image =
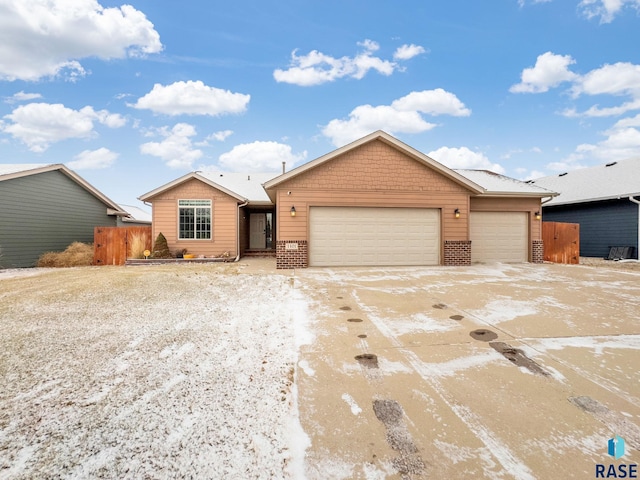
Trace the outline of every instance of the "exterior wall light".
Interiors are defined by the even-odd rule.
[[[541,220],[541,215],[540,211],[536,211],[535,214],[536,221],[537,220]]]
[[[291,217],[295,217],[296,215],[296,211],[295,206],[292,206],[290,210],[290,213]]]
[[[457,207],[454,211],[454,214],[455,218],[460,218],[460,211]]]

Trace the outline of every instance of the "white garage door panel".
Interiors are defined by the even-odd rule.
[[[471,212],[470,221],[471,259],[472,263],[491,263],[495,262],[514,263],[528,262],[528,218],[527,213],[521,212]]]
[[[440,240],[440,222],[439,209],[336,207],[310,207],[310,227],[309,260],[311,266],[344,266],[435,265],[439,264]]]

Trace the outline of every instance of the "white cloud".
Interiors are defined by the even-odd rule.
[[[160,129],[159,133],[165,138],[160,142],[148,142],[141,145],[140,148],[141,153],[159,157],[171,168],[176,168],[191,169],[194,162],[203,156],[202,150],[194,149],[191,140],[197,133],[195,129],[192,125],[184,123],[178,123],[170,130],[166,127]]]
[[[215,132],[206,138],[208,139],[206,140],[214,140],[222,142],[224,141],[234,133],[232,130],[226,130],[222,131]]]
[[[9,97],[5,97],[5,103],[13,104],[42,98],[42,95],[37,93],[26,93],[23,91],[21,91]]]
[[[43,77],[65,74],[71,80],[87,73],[77,59],[96,57],[104,59],[120,58],[156,53],[162,50],[162,44],[153,25],[142,12],[129,5],[105,9],[95,0],[3,0],[0,11],[0,79],[12,81],[17,80],[35,81]]]
[[[431,115],[469,116],[471,112],[454,94],[439,88],[432,90],[427,90],[416,92],[412,92],[405,96],[392,102],[391,106],[398,111],[416,111]]]
[[[425,121],[417,111],[399,111],[390,106],[379,106],[363,105],[357,107],[349,114],[349,118],[345,120],[337,119],[331,120],[322,130],[323,135],[330,138],[335,147],[339,147],[377,130],[383,130],[391,134],[402,133],[419,133],[433,129],[437,125]]]
[[[377,130],[383,130],[391,134],[404,133],[420,133],[434,128],[436,124],[427,122],[421,114],[438,115],[469,116],[471,112],[454,94],[439,89],[417,92],[412,92],[406,96],[396,100],[390,105],[373,106],[369,105],[361,105],[352,110],[347,119],[332,119],[322,130],[323,135],[330,138],[333,144],[339,147]]]
[[[87,106],[79,110],[70,109],[61,104],[31,103],[26,105],[17,107],[12,113],[4,117],[14,123],[1,125],[2,130],[27,145],[32,152],[43,152],[53,143],[72,138],[86,138],[96,135],[94,128],[94,120],[111,128],[118,128],[125,124],[126,120],[118,114],[112,114],[105,110],[95,111],[92,107]]]
[[[366,40],[357,44],[364,48],[362,52],[353,57],[344,56],[339,59],[314,50],[306,55],[297,55],[297,50],[292,51],[289,69],[276,69],[273,74],[276,81],[303,86],[312,86],[334,81],[341,78],[348,77],[362,79],[369,71],[374,70],[381,74],[389,76],[399,67],[397,63],[374,56],[373,53],[379,49],[379,44],[371,40]],[[404,45],[397,49],[393,57],[397,60],[405,60],[424,52],[424,48],[416,45]]]
[[[574,108],[565,109],[562,113],[563,115],[570,118],[581,117],[598,117],[619,116],[631,111],[640,109],[640,98],[630,102],[626,102],[621,105],[613,107],[606,107],[602,108],[597,105],[593,106],[581,113]]]
[[[76,170],[97,169],[102,169],[107,168],[114,164],[119,155],[118,153],[113,152],[106,148],[103,147],[96,150],[90,151],[91,150],[86,150],[75,156],[73,161],[67,163],[68,167]]]
[[[574,97],[585,95],[596,96],[594,95],[629,96],[631,100],[620,105],[609,107],[601,107],[596,104],[583,112],[579,112],[574,108],[565,109],[562,114],[567,117],[601,117],[622,115],[627,112],[640,109],[640,66],[626,62],[622,62],[614,64],[608,64],[593,70],[582,76],[576,77],[571,90]]]
[[[219,162],[222,167],[231,171],[263,171],[265,172],[280,171],[282,167],[282,162],[286,162],[288,168],[305,160],[307,155],[306,151],[299,154],[293,154],[291,146],[271,141],[256,141],[251,143],[237,145],[230,151],[219,156]]]
[[[509,90],[513,93],[540,93],[548,91],[551,87],[555,87],[564,82],[574,80],[578,76],[568,69],[569,65],[574,64],[575,60],[570,55],[558,55],[551,52],[547,52],[538,56],[535,66],[523,70],[521,76],[521,82],[512,86]]]
[[[543,172],[538,170],[532,169],[534,170],[528,170],[530,169],[520,167],[515,169],[516,173],[519,175],[515,178],[525,181],[540,178],[547,175]]]
[[[574,152],[561,161],[549,164],[547,168],[558,171],[566,171],[585,166],[579,162],[586,160],[609,161],[622,160],[631,157],[637,156],[640,149],[640,113],[636,116],[622,119],[617,122],[609,129],[601,133],[607,138],[597,143],[593,144],[582,144],[577,147]]]
[[[149,109],[156,113],[160,113],[174,116],[183,114],[192,115],[206,115],[215,116],[240,113],[245,111],[250,100],[250,95],[241,94],[205,85],[202,81],[179,81],[170,85],[164,86],[156,83],[151,91],[139,99],[133,107],[139,109]]]
[[[450,168],[455,169],[477,169],[493,171],[494,173],[504,174],[505,170],[501,165],[493,163],[481,152],[475,152],[466,147],[442,147],[427,154],[428,156]]]
[[[551,0],[528,0],[530,1],[524,0],[518,0],[518,3],[520,7],[524,7],[527,3],[537,4],[542,3],[547,3],[553,1]]]
[[[640,10],[640,0],[582,0],[579,5],[579,8],[588,19],[599,17],[601,24],[612,22],[616,15],[620,14],[623,8],[627,6],[636,9],[636,11]]]
[[[392,57],[396,60],[407,60],[426,52],[425,48],[421,46],[413,44],[408,45],[406,44],[397,48]]]
[[[585,75],[577,79],[572,89],[575,96],[583,94],[592,95],[606,94],[613,95],[626,95],[630,94],[640,97],[640,66],[626,62],[620,62],[615,64],[607,64],[597,69],[592,70]]]

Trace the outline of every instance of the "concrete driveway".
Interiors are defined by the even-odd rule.
[[[503,478],[532,479],[596,478],[596,465],[639,463],[640,454],[640,271],[577,266],[527,264],[462,267],[360,269],[311,269],[296,271],[294,285],[310,299],[310,322],[316,340],[301,349],[297,376],[301,423],[311,440],[306,459],[307,478]],[[616,434],[626,440],[626,454],[617,460],[607,455],[607,441]]]

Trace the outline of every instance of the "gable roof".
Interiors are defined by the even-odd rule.
[[[273,173],[250,173],[200,172],[192,172],[153,190],[139,197],[140,201],[147,201],[160,194],[192,179],[198,180],[234,198],[240,203],[248,202],[252,204],[272,204],[261,184],[277,175]]]
[[[628,159],[592,167],[574,170],[558,175],[544,177],[531,181],[531,184],[560,192],[559,196],[544,205],[546,206],[571,204],[623,198],[640,195],[640,156]]]
[[[538,186],[486,170],[456,169],[455,171],[486,189],[482,196],[520,196],[533,197],[553,197],[559,194],[555,192]]]
[[[443,165],[419,151],[409,146],[383,131],[379,130],[362,138],[326,154],[312,161],[291,170],[266,182],[263,187],[268,191],[282,183],[321,165],[349,151],[359,147],[367,143],[378,140],[383,142],[392,147],[397,149],[422,164],[429,167],[455,182],[465,187],[476,194],[483,193],[484,189],[478,184]]]
[[[107,206],[109,215],[128,216],[127,212],[123,211],[118,204],[110,199],[69,168],[62,164],[2,164],[0,167],[0,182],[47,172],[58,171],[72,180]]]

